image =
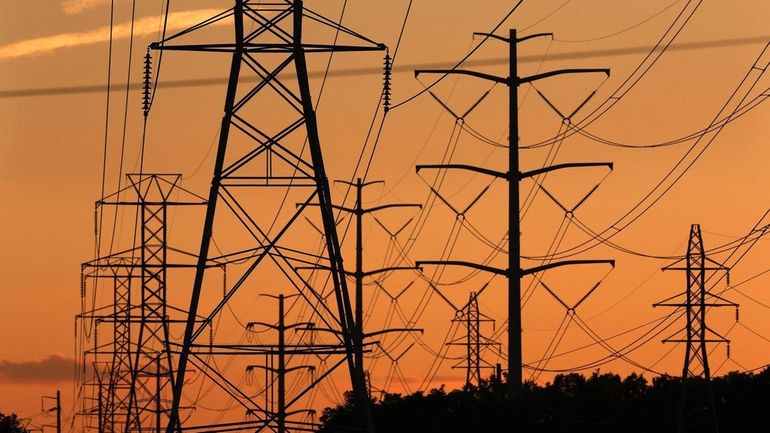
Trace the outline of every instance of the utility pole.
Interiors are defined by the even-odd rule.
[[[256,369],[263,369],[267,372],[273,372],[277,377],[277,410],[273,413],[267,413],[269,404],[265,405],[266,419],[267,423],[271,417],[275,418],[277,433],[287,433],[287,416],[302,412],[312,412],[312,409],[302,409],[289,412],[287,410],[291,403],[296,402],[296,398],[287,403],[286,388],[286,377],[289,372],[304,369],[314,371],[315,367],[311,365],[303,365],[287,367],[286,354],[312,354],[328,349],[328,346],[317,346],[313,345],[295,346],[287,351],[286,331],[291,329],[304,330],[315,329],[312,322],[300,322],[288,325],[285,321],[285,298],[300,296],[296,294],[288,295],[281,294],[277,296],[263,294],[262,296],[278,299],[278,321],[276,325],[264,322],[250,322],[246,325],[248,330],[258,326],[266,327],[276,330],[278,334],[278,345],[268,350],[265,365],[247,365],[247,372]],[[277,355],[277,367],[273,367],[270,355]],[[266,376],[265,391],[266,398],[269,392],[267,388],[272,388]]]
[[[738,317],[738,305],[708,291],[706,272],[729,272],[729,268],[711,259],[706,255],[699,224],[693,224],[690,230],[687,256],[663,268],[662,271],[673,270],[686,271],[686,288],[684,292],[673,296],[653,305],[653,307],[664,306],[685,310],[686,323],[684,329],[678,331],[672,336],[663,340],[663,343],[685,343],[684,359],[677,416],[677,433],[711,431],[715,433],[719,432],[715,401],[712,387],[707,347],[707,343],[726,343],[728,348],[728,358],[730,340],[719,334],[707,325],[706,312],[711,307],[732,307],[736,309],[736,321]],[[688,394],[688,387],[694,388],[695,392]],[[677,337],[683,331],[684,337]]]
[[[56,419],[57,433],[61,433],[61,403],[60,392],[61,391],[57,390],[56,395]]]
[[[155,412],[155,433],[161,433],[161,414],[163,413],[162,400],[162,389],[163,385],[161,380],[163,372],[161,364],[161,353],[156,358],[156,373],[155,375],[156,381],[155,385],[156,389],[155,401],[156,405]]]
[[[383,180],[365,182],[359,177],[355,183],[340,180],[336,182],[354,187],[356,191],[356,201],[354,209],[337,205],[331,205],[334,209],[353,214],[355,218],[356,232],[356,259],[354,276],[355,280],[355,305],[354,309],[355,325],[353,336],[355,357],[355,363],[361,374],[365,374],[364,361],[364,338],[388,332],[400,332],[419,331],[410,329],[392,329],[368,334],[364,331],[363,308],[363,279],[380,273],[401,270],[417,270],[417,267],[390,267],[374,270],[364,271],[363,258],[363,215],[393,208],[421,208],[421,204],[397,203],[381,205],[370,208],[363,208],[363,189],[368,186],[376,184],[384,184]]]
[[[99,384],[97,404],[97,433],[104,433],[103,406],[104,402],[103,401],[103,388],[101,382]]]
[[[500,172],[480,167],[458,164],[420,165],[416,167],[418,172],[422,169],[454,169],[467,170],[503,179],[508,182],[508,221],[509,249],[507,269],[500,269],[474,263],[455,261],[418,261],[417,266],[428,264],[435,265],[457,265],[470,267],[504,276],[508,281],[508,395],[511,401],[517,401],[521,398],[522,378],[522,370],[521,280],[524,276],[531,275],[548,269],[567,265],[604,263],[614,265],[614,260],[571,260],[550,263],[527,269],[521,268],[519,181],[555,170],[580,167],[612,167],[612,163],[602,162],[568,163],[555,165],[521,173],[519,167],[518,86],[557,75],[583,73],[602,73],[609,75],[609,69],[567,69],[551,71],[526,77],[519,77],[517,67],[517,44],[538,37],[553,37],[553,33],[540,33],[518,38],[515,29],[511,29],[507,38],[492,34],[480,33],[476,34],[507,43],[509,48],[509,77],[500,77],[475,71],[457,69],[445,70],[415,70],[415,76],[426,73],[467,75],[506,85],[509,93],[509,141],[508,172]]]
[[[60,392],[58,389],[55,396],[44,396],[40,399],[43,406],[43,412],[56,412],[56,423],[55,425],[57,433],[61,433],[61,401]],[[45,406],[45,400],[48,399],[53,400],[56,402],[54,407],[46,409]],[[43,426],[53,427],[54,426],[48,425]]]

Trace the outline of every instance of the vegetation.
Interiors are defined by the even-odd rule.
[[[7,416],[0,412],[0,433],[28,433],[28,431],[22,426],[21,421],[17,418],[16,414],[12,414]]]
[[[574,373],[557,375],[553,381],[541,386],[534,383],[526,383],[522,401],[514,407],[504,397],[505,384],[490,380],[458,390],[446,391],[444,387],[410,395],[388,394],[373,402],[373,417],[378,433],[427,433],[431,432],[452,433],[525,431],[530,432],[610,433],[625,432],[675,432],[680,397],[681,379],[671,377],[657,377],[650,384],[645,377],[635,374],[622,378],[617,374],[596,372],[587,377]],[[720,433],[765,431],[770,423],[770,367],[759,373],[731,373],[711,380]],[[708,431],[714,420],[703,409],[707,396],[704,381],[694,380],[687,383],[686,415],[687,431]],[[325,409],[321,419],[323,432],[349,431],[359,424],[352,395],[346,393],[346,401],[337,407]]]

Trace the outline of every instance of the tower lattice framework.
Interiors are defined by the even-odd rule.
[[[684,271],[686,275],[686,291],[653,305],[659,306],[673,307],[684,310],[685,327],[664,340],[663,343],[683,343],[685,347],[676,428],[676,432],[719,432],[717,409],[711,382],[711,373],[708,357],[708,344],[725,343],[729,345],[730,341],[707,325],[707,313],[711,307],[737,307],[739,306],[708,290],[709,279],[708,274],[719,271],[730,271],[725,266],[707,257],[699,224],[693,224],[690,229],[687,256],[663,268],[663,270],[677,270]]]
[[[173,359],[171,327],[185,322],[182,308],[170,306],[167,297],[167,273],[170,268],[190,268],[194,266],[189,260],[169,259],[168,230],[168,207],[204,205],[206,201],[179,187],[180,174],[133,174],[128,176],[128,187],[97,202],[97,208],[114,207],[116,212],[127,210],[124,215],[136,215],[136,231],[135,245],[127,250],[115,252],[83,264],[84,297],[86,282],[93,280],[94,299],[99,298],[98,291],[110,290],[112,305],[97,306],[80,314],[79,319],[93,324],[93,348],[84,353],[84,366],[91,374],[84,374],[84,381],[88,388],[83,414],[95,418],[94,422],[86,423],[101,433],[158,432],[165,426],[173,381]],[[99,325],[111,327],[112,338],[99,344]]]
[[[485,322],[494,322],[494,320],[485,315],[480,312],[478,302],[478,292],[472,291],[469,296],[468,303],[462,308],[458,310],[458,316],[452,321],[459,323],[467,330],[465,335],[451,341],[446,345],[455,346],[461,346],[465,348],[465,357],[451,367],[455,369],[465,369],[466,373],[466,386],[474,385],[478,386],[480,382],[483,378],[481,374],[483,369],[492,369],[496,368],[483,359],[482,352],[483,348],[487,346],[498,346],[500,344],[484,336],[481,329],[481,324]]]
[[[181,428],[217,431],[218,426],[190,421],[183,428],[178,409],[192,393],[185,391],[185,383],[191,370],[213,383],[226,407],[239,409],[220,417],[230,431],[240,429],[262,430],[275,421],[266,408],[240,385],[250,358],[271,353],[272,348],[246,342],[232,335],[215,335],[212,342],[204,342],[207,327],[216,322],[220,328],[242,326],[244,320],[226,321],[249,313],[238,308],[257,303],[259,293],[297,292],[302,303],[286,312],[312,321],[333,332],[325,332],[329,356],[338,360],[328,362],[328,368],[318,365],[318,379],[298,394],[303,395],[340,365],[347,365],[363,423],[371,428],[363,370],[353,359],[355,321],[348,293],[317,122],[306,55],[385,50],[383,46],[305,7],[302,0],[268,2],[235,0],[233,7],[199,24],[152,45],[153,50],[229,53],[229,78],[198,257],[198,265],[190,299],[189,316],[176,367],[177,374],[168,428],[169,433]],[[208,259],[227,263],[233,284],[217,299],[203,282]],[[232,28],[232,39],[212,43],[209,38],[222,37],[215,23],[227,23]],[[315,240],[306,218],[323,231],[321,242]],[[302,337],[297,336],[293,355],[302,356]],[[242,413],[259,414],[256,419],[243,419]],[[310,39],[331,41],[335,44],[306,42]],[[287,402],[286,412],[300,402]]]

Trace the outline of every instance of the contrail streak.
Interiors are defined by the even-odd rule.
[[[107,91],[107,86],[99,85],[65,86],[57,87],[0,90],[0,99],[7,98],[30,97],[97,93]],[[550,61],[621,56],[647,53],[654,47],[650,46],[635,46],[622,48],[568,52],[549,54],[545,61]],[[770,36],[751,37],[682,43],[670,45],[666,51],[685,51],[742,46],[763,43],[770,41]],[[158,88],[180,88],[222,85],[228,81],[224,78],[208,78],[177,80],[171,80],[158,83]],[[356,76],[382,74],[381,68],[375,67],[363,67],[334,70],[328,72],[328,76],[335,77]],[[393,68],[393,73],[406,73],[421,68],[447,68],[454,65],[450,62],[436,62],[432,63],[420,63],[399,65]],[[466,61],[465,66],[490,66],[507,64],[508,60],[504,58],[490,58]],[[538,55],[519,56],[519,61],[523,63],[540,62],[543,56]],[[110,91],[125,91],[126,83],[110,85]],[[309,72],[311,77],[319,77],[323,75],[322,71]],[[131,89],[141,89],[142,84],[138,82],[130,85]]]
[[[110,37],[110,29],[108,25],[100,28],[84,32],[65,33],[25,40],[5,45],[0,47],[0,61],[9,60],[56,51],[62,49],[108,42]],[[170,13],[168,17],[168,30],[182,29],[193,26],[203,20],[211,17],[222,11],[216,9],[201,9],[195,10]],[[137,37],[152,35],[158,33],[158,23],[162,20],[162,16],[149,16],[137,20],[133,27],[133,34]],[[113,39],[127,39],[131,33],[131,23],[127,22],[113,26]],[[221,25],[227,21],[221,21]]]

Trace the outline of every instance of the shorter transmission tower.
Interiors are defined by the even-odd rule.
[[[373,214],[383,210],[397,208],[421,208],[421,204],[409,203],[393,203],[380,205],[369,208],[363,208],[363,191],[366,186],[385,183],[380,180],[364,182],[360,177],[355,183],[340,180],[335,181],[356,189],[356,199],[354,208],[337,205],[331,205],[336,210],[354,215],[356,235],[355,240],[356,259],[354,272],[345,272],[346,276],[354,278],[355,282],[354,329],[352,334],[355,364],[364,377],[369,377],[364,365],[364,357],[365,345],[374,343],[365,341],[379,335],[396,332],[418,332],[422,333],[422,329],[410,328],[396,328],[367,332],[364,328],[364,311],[363,304],[364,294],[363,289],[365,277],[372,277],[382,273],[405,270],[415,271],[419,269],[415,266],[390,266],[378,269],[364,270],[363,219],[364,215]],[[367,392],[370,393],[370,382],[367,386]],[[383,225],[374,217],[381,226]],[[311,203],[310,206],[318,206]],[[393,233],[387,232],[393,237]]]
[[[467,304],[462,308],[458,310],[458,313],[452,322],[465,324],[466,334],[446,344],[450,346],[464,346],[466,350],[465,360],[464,358],[451,367],[457,369],[464,368],[466,371],[466,387],[473,385],[479,386],[481,378],[481,369],[490,369],[494,370],[495,366],[485,361],[482,356],[482,347],[498,345],[500,344],[482,335],[481,330],[481,326],[482,322],[490,322],[494,323],[494,320],[480,312],[478,304],[478,293],[474,291],[470,293],[469,300]]]
[[[300,322],[287,325],[285,321],[285,298],[299,296],[298,294],[288,295],[281,294],[277,296],[264,294],[261,295],[278,299],[278,324],[273,324],[262,322],[251,322],[247,324],[247,330],[259,326],[276,330],[278,334],[278,345],[267,348],[265,365],[247,365],[247,373],[257,369],[265,370],[266,376],[264,389],[265,399],[265,407],[264,412],[259,418],[265,421],[265,427],[275,428],[278,433],[287,433],[287,417],[302,412],[315,413],[310,409],[301,409],[288,412],[287,408],[298,400],[300,395],[287,403],[286,380],[288,373],[301,370],[315,371],[315,367],[311,365],[299,365],[287,367],[287,356],[296,355],[321,354],[326,353],[331,349],[336,352],[340,350],[326,346],[302,345],[286,346],[286,331],[299,328],[303,330],[313,329],[314,324],[309,322]],[[303,422],[296,421],[291,423],[292,430],[298,429],[303,430],[316,427]],[[273,393],[273,384],[277,384],[277,406],[275,401],[271,402],[270,397]],[[313,383],[301,393],[307,393],[317,383]],[[273,356],[277,357],[277,365],[274,365]],[[251,411],[251,415],[259,415]]]
[[[686,290],[653,305],[653,307],[663,306],[684,309],[686,320],[685,327],[662,341],[666,343],[685,343],[685,349],[677,418],[677,433],[710,431],[717,433],[719,429],[708,358],[707,343],[726,343],[728,347],[728,357],[730,340],[715,331],[707,325],[706,314],[710,307],[735,307],[737,312],[738,304],[729,301],[709,291],[706,286],[708,279],[705,273],[722,271],[729,272],[728,268],[706,256],[699,224],[693,224],[690,230],[687,256],[661,269],[686,271]]]
[[[83,410],[80,414],[89,418],[85,428],[96,428],[98,433],[130,433],[136,431],[161,433],[174,378],[171,329],[185,323],[186,311],[167,302],[167,274],[169,269],[194,269],[194,263],[187,263],[193,255],[168,245],[168,214],[170,209],[181,206],[203,206],[206,200],[180,186],[181,174],[127,174],[128,186],[96,202],[95,222],[99,221],[99,211],[112,206],[116,213],[128,208],[136,215],[135,239],[131,249],[109,253],[81,265],[81,296],[84,308],[76,318],[93,339],[93,347],[83,351],[82,384],[88,391],[82,394]],[[102,342],[98,341],[100,324],[107,327],[112,335]],[[86,296],[88,282],[92,282],[92,293]],[[108,300],[107,305],[96,305],[97,300]],[[95,235],[100,236],[99,226],[95,223]],[[85,303],[90,297],[94,305]],[[93,368],[86,375],[86,367]]]

